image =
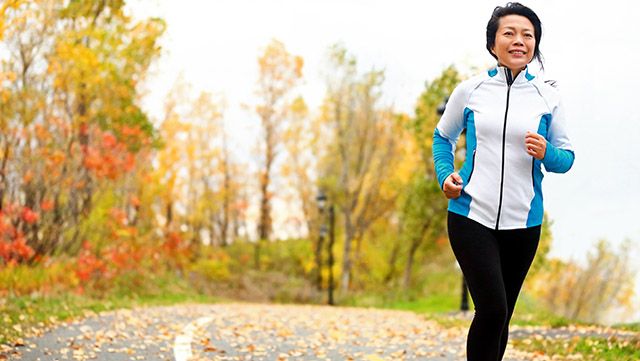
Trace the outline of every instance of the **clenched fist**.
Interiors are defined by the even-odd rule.
[[[527,153],[540,161],[544,158],[546,150],[546,140],[541,134],[534,133],[527,131],[525,138],[525,144]]]
[[[454,172],[446,178],[443,184],[443,191],[445,195],[448,199],[454,199],[459,197],[461,193],[463,186],[462,184],[463,182],[462,178],[460,177],[458,173]]]

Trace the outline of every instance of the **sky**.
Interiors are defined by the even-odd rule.
[[[130,0],[127,8],[136,19],[157,16],[166,20],[168,27],[162,40],[163,54],[153,66],[147,83],[143,106],[152,116],[161,118],[163,98],[180,75],[198,91],[204,90],[225,95],[228,129],[236,140],[235,147],[248,154],[257,133],[257,121],[241,104],[252,104],[258,75],[257,60],[261,50],[274,38],[283,42],[289,52],[304,57],[305,82],[299,89],[311,109],[316,109],[323,97],[323,72],[328,46],[341,42],[357,59],[362,71],[374,68],[385,70],[385,102],[411,115],[417,98],[424,89],[424,83],[436,77],[446,66],[453,64],[467,76],[495,64],[485,48],[485,26],[494,7],[506,3],[483,0],[440,1],[378,0]],[[615,0],[586,2],[577,0],[534,0],[522,2],[538,13],[543,25],[541,48],[545,61],[543,78],[557,80],[566,108],[570,136],[576,152],[574,167],[568,174],[547,174],[543,183],[545,210],[553,221],[551,256],[582,261],[598,240],[605,239],[615,246],[627,239],[635,242],[633,259],[640,260],[640,161],[640,113],[637,106],[640,102],[640,22],[636,19],[640,6],[636,1]],[[635,287],[640,294],[640,274]]]

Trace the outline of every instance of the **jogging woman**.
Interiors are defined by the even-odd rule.
[[[558,92],[529,70],[528,65],[535,57],[541,65],[540,43],[542,32],[540,19],[531,9],[518,3],[509,3],[505,6],[495,8],[486,28],[486,48],[497,61],[497,66],[458,85],[451,95],[446,108],[434,132],[433,153],[437,176],[444,194],[450,199],[448,209],[448,232],[452,249],[466,279],[475,307],[475,314],[467,337],[467,361],[501,361],[508,341],[508,328],[517,298],[538,246],[543,215],[542,166],[549,172],[564,173],[570,169],[574,160],[574,154],[567,133],[563,109]],[[454,168],[454,151],[459,135],[466,129],[466,159],[458,173]]]

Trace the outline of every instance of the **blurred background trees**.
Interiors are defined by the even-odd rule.
[[[364,304],[435,297],[449,309],[457,309],[460,274],[445,237],[446,200],[439,189],[431,158],[432,134],[439,117],[437,109],[464,76],[451,66],[427,83],[416,101],[414,115],[396,112],[383,91],[386,71],[378,69],[361,70],[355,55],[339,43],[327,49],[324,74],[325,92],[318,109],[310,108],[297,89],[304,82],[302,57],[292,54],[275,39],[257,54],[256,102],[245,116],[260,125],[251,157],[238,157],[228,127],[246,119],[227,119],[225,94],[197,93],[180,78],[166,97],[161,119],[151,119],[139,105],[150,64],[161,55],[160,41],[166,25],[160,18],[135,22],[124,13],[124,1],[4,0],[0,17],[0,284],[0,295],[48,292],[53,288],[102,294],[118,287],[136,291],[163,274],[177,275],[203,292],[224,293],[255,299],[324,302],[324,295],[313,287],[319,275],[320,288],[327,288],[327,248],[319,243],[321,226],[315,196],[322,189],[336,209],[335,251],[339,302]],[[610,308],[622,309],[631,306],[633,270],[627,250],[613,251],[602,241],[584,265],[548,258],[552,237],[546,216],[541,242],[526,291],[547,308],[567,318],[600,322]],[[293,236],[279,229],[286,220],[297,220],[297,232]],[[458,163],[464,158],[464,146],[459,146]]]

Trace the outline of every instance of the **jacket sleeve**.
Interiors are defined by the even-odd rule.
[[[545,155],[542,161],[547,171],[558,173],[565,173],[572,167],[575,157],[574,151],[567,133],[566,121],[562,102],[559,102],[557,106],[554,108],[548,130],[547,139],[547,143]]]
[[[455,88],[448,101],[444,112],[435,129],[433,137],[433,159],[436,173],[441,189],[445,180],[450,174],[454,172],[454,154],[457,141],[465,126],[464,117],[464,110],[467,100],[467,94],[462,83]]]

